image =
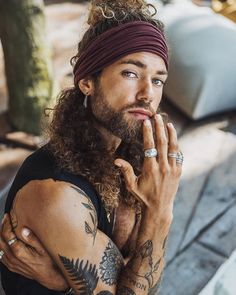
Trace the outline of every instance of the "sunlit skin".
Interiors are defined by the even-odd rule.
[[[156,147],[159,154],[158,158],[145,158],[141,174],[137,177],[129,163],[121,159],[116,159],[114,164],[121,169],[128,191],[143,202],[142,217],[139,223],[140,228],[134,227],[135,221],[135,212],[121,202],[118,208],[114,231],[114,242],[121,251],[127,241],[133,243],[135,249],[139,249],[148,242],[154,245],[152,258],[155,263],[161,261],[157,271],[153,275],[154,284],[159,280],[164,267],[164,246],[173,217],[172,213],[174,199],[178,187],[181,170],[181,166],[176,164],[176,160],[167,156],[168,152],[175,153],[179,152],[176,131],[172,124],[167,124],[168,134],[167,138],[162,118],[158,115],[154,116],[159,106],[163,91],[163,86],[167,78],[167,73],[164,61],[157,55],[145,52],[140,52],[128,55],[104,69],[99,78],[100,93],[93,80],[89,78],[80,81],[79,86],[82,92],[90,97],[90,105],[97,120],[95,126],[103,136],[107,146],[107,151],[114,153],[122,139],[111,132],[105,124],[100,125],[98,121],[104,121],[108,115],[120,113],[123,125],[128,129],[137,128],[143,135],[143,148]],[[98,230],[95,241],[91,241],[84,228],[84,222],[91,219],[86,208],[81,205],[81,197],[66,183],[48,179],[40,181],[32,181],[17,193],[17,197],[14,202],[15,212],[18,219],[18,227],[15,231],[16,236],[38,250],[31,253],[25,245],[17,241],[11,247],[12,251],[17,247],[21,257],[9,258],[9,261],[14,261],[9,269],[39,282],[50,289],[61,290],[65,289],[69,285],[76,289],[75,282],[71,280],[59,260],[58,253],[71,257],[87,260],[98,266],[101,260],[109,238]],[[144,275],[141,281],[145,288],[145,293],[126,278],[132,268],[132,277],[137,272],[144,274],[150,272],[150,260],[145,264],[140,265],[140,261],[131,253],[129,265],[124,267],[119,276],[119,285],[124,284],[135,291],[137,295],[146,295],[149,287]],[[3,238],[0,246],[7,252],[7,241],[14,235],[8,218],[6,217],[2,234]],[[102,290],[108,290],[114,295],[116,286],[109,286],[100,280],[95,294]],[[31,231],[31,235],[27,237],[23,235],[22,229],[27,226]],[[63,273],[63,277],[54,266],[54,261]],[[10,262],[3,260],[3,263],[9,266]],[[33,233],[40,239],[41,243],[34,237]],[[149,118],[154,122],[152,127]],[[8,256],[13,255],[10,250]],[[103,94],[101,98],[97,93]]]

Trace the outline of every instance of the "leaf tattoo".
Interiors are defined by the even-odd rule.
[[[71,186],[71,188],[72,188],[79,193],[85,197],[86,197],[87,201],[87,203],[82,202],[82,205],[91,212],[89,212],[92,222],[93,226],[91,227],[85,220],[85,232],[90,235],[92,235],[93,239],[93,243],[95,242],[95,238],[97,233],[97,225],[98,223],[96,210],[91,200],[85,193],[85,192],[80,189],[81,188]]]
[[[75,283],[77,291],[82,295],[93,295],[97,285],[99,279],[98,274],[98,270],[96,269],[96,265],[93,265],[87,261],[84,266],[84,261],[82,260],[76,259],[78,260],[71,259],[71,260],[63,256],[59,255],[59,257],[64,266],[68,273],[71,280]]]
[[[150,289],[151,288],[153,287],[153,274],[158,271],[159,266],[161,262],[161,257],[153,266],[153,260],[152,256],[153,252],[153,243],[151,240],[147,240],[140,248],[136,253],[135,258],[140,260],[142,265],[144,259],[148,264],[149,270],[144,274],[141,275],[136,272],[138,271],[136,271],[131,268],[132,272],[137,276],[145,278],[147,281]]]

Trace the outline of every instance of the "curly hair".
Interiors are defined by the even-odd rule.
[[[112,155],[107,152],[104,142],[99,132],[94,126],[90,109],[83,106],[84,99],[84,95],[77,85],[62,92],[59,97],[53,113],[53,118],[49,130],[50,142],[49,146],[54,155],[59,166],[68,171],[76,175],[81,175],[86,177],[94,187],[101,197],[108,213],[118,206],[120,196],[131,207],[138,211],[140,210],[140,205],[138,201],[127,192],[122,176],[118,168],[115,167],[114,162],[115,158],[120,157],[130,162],[137,174],[140,174],[143,158],[142,144],[138,141],[130,143],[126,143],[122,142],[115,154]],[[98,0],[93,1],[88,20],[89,27],[78,45],[78,52],[71,60],[72,64],[76,63],[79,57],[88,44],[97,36],[109,29],[123,23],[140,20],[148,21],[163,30],[162,23],[154,19],[145,1],[137,0],[112,1],[110,0]],[[97,73],[92,78],[96,84],[101,73]]]

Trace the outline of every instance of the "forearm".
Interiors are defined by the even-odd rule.
[[[160,280],[164,266],[164,257],[165,243],[169,230],[172,219],[168,216],[162,217],[155,217],[153,213],[150,212],[150,210],[146,210],[143,215],[136,245],[131,258],[127,265],[122,270],[120,274],[117,291],[116,294],[120,295],[125,293],[126,290],[130,294],[136,295],[141,294],[152,294],[153,289],[157,289],[157,285]]]

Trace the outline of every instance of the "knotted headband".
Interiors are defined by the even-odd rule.
[[[165,38],[161,30],[150,23],[143,21],[136,21],[123,24],[108,30],[95,38],[81,54],[74,67],[74,82],[76,86],[80,80],[96,73],[115,62],[126,55],[137,52],[148,52],[156,54],[164,60],[167,70],[168,68],[168,50]]]

